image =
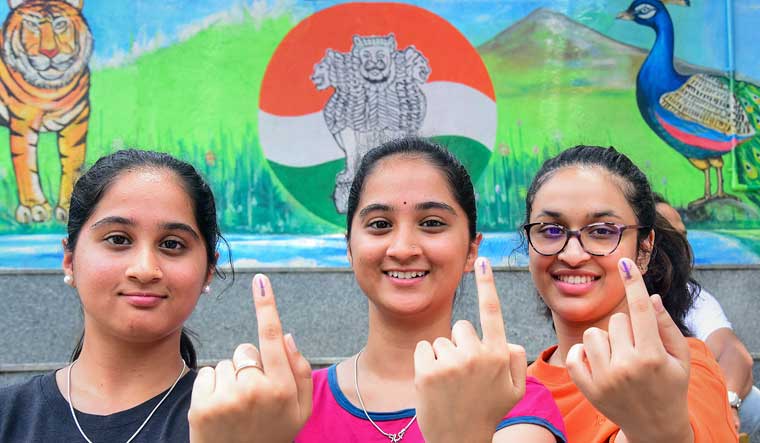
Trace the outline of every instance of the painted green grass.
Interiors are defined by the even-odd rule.
[[[116,149],[130,147],[162,150],[193,162],[210,182],[216,195],[220,223],[226,232],[278,233],[285,232],[321,233],[337,230],[301,207],[276,180],[263,157],[258,142],[257,128],[259,87],[266,67],[262,60],[268,60],[279,42],[294,24],[288,16],[261,21],[252,18],[241,24],[211,27],[183,43],[145,55],[131,65],[92,72],[91,90],[92,115],[88,135],[87,164]],[[63,227],[55,222],[26,226],[16,225],[13,215],[17,204],[16,189],[9,155],[7,129],[0,128],[0,227],[6,233],[63,232]],[[54,134],[44,134],[39,146],[39,162],[43,187],[48,198],[54,201],[58,189],[59,167]]]
[[[341,231],[343,224],[339,217],[318,217],[301,205],[281,183],[263,157],[258,141],[258,95],[266,63],[283,37],[294,24],[289,16],[259,21],[251,19],[239,24],[214,26],[177,45],[148,54],[127,66],[95,71],[92,75],[92,114],[88,139],[87,164],[104,154],[126,146],[160,149],[193,162],[210,181],[217,197],[220,223],[225,232],[316,234]],[[655,188],[679,207],[701,196],[703,175],[655,136],[643,122],[636,107],[634,90],[597,90],[587,86],[581,70],[524,68],[499,60],[486,60],[496,91],[499,122],[496,146],[487,163],[476,167],[483,170],[476,184],[480,227],[486,231],[514,230],[523,220],[524,197],[533,174],[547,158],[574,144],[614,145],[624,151],[647,172]],[[54,222],[31,226],[18,226],[13,217],[17,202],[15,183],[9,155],[7,129],[0,128],[0,231],[6,233],[63,232],[63,226]],[[59,168],[54,133],[41,137],[39,152],[43,188],[52,202],[57,192]],[[334,174],[341,165],[333,165],[328,174]]]

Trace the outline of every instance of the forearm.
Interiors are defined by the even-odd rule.
[[[738,370],[736,365],[733,361],[725,365],[721,359],[719,363],[723,372],[726,381],[727,389],[737,393],[741,399],[748,395],[753,385],[753,378],[751,368],[748,370]]]
[[[753,385],[753,378],[752,369],[753,361],[751,356],[743,345],[737,340],[728,343],[715,355],[723,373],[727,386],[728,390],[736,392],[742,399],[748,394]]]

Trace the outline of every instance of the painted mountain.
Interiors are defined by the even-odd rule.
[[[588,86],[597,89],[629,89],[634,87],[638,70],[649,51],[613,39],[562,14],[546,8],[539,8],[477,48],[482,56],[498,71],[505,69],[522,81],[510,81],[511,86],[525,92],[524,87],[546,89],[565,86],[576,87]],[[690,64],[676,60],[676,66],[679,71],[687,73],[695,69]],[[530,70],[530,75],[524,75],[525,69]],[[534,77],[538,70],[540,78]]]

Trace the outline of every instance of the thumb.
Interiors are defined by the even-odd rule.
[[[690,354],[687,340],[664,307],[660,294],[655,294],[650,297],[655,313],[660,337],[666,352],[679,360],[684,367],[688,370],[690,359]]]

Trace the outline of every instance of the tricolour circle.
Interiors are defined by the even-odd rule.
[[[488,72],[477,51],[459,31],[444,19],[420,7],[394,3],[349,3],[327,8],[306,18],[293,28],[279,44],[268,65],[262,81],[259,104],[259,138],[262,150],[277,178],[295,199],[314,214],[339,226],[345,226],[345,219],[336,202],[336,182],[346,178],[347,140],[372,138],[350,127],[338,133],[337,119],[355,127],[370,124],[370,131],[383,132],[371,124],[385,124],[389,121],[406,121],[419,110],[425,115],[407,132],[434,139],[454,152],[476,180],[488,162],[495,142],[497,123],[497,111],[493,86]],[[401,70],[398,60],[395,84],[371,83],[361,77],[362,55],[359,46],[365,45],[368,53],[373,52],[372,41],[394,40],[396,60],[413,59],[418,65],[417,74],[398,81]],[[331,68],[330,75],[314,71],[320,63]],[[327,118],[325,108],[333,96],[343,94],[333,99],[334,105]],[[405,112],[404,118],[392,117]],[[391,130],[383,133],[401,133]]]

